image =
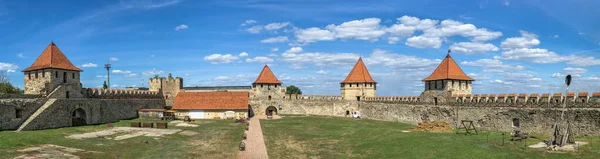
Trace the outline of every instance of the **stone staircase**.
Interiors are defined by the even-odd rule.
[[[22,124],[21,125],[16,131],[19,132],[25,128],[28,124],[36,118],[42,113],[56,101],[58,99],[48,99],[48,101],[33,114]]]
[[[62,86],[63,85],[60,85],[53,90],[53,91],[46,95],[47,98],[51,98],[53,94],[59,90]]]

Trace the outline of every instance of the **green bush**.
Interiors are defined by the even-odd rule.
[[[24,92],[18,88],[15,87],[11,84],[7,82],[3,83],[0,83],[0,93],[17,94],[21,94]]]

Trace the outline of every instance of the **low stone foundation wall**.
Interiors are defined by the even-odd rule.
[[[160,99],[58,99],[54,104],[49,107],[41,114],[24,128],[24,130],[34,130],[56,128],[73,126],[73,116],[84,116],[85,122],[87,124],[100,124],[120,121],[118,120],[137,118],[138,116],[138,109],[162,109],[165,105],[164,100]]]

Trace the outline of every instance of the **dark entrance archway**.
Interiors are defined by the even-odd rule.
[[[72,112],[72,126],[82,126],[87,125],[86,118],[87,116],[85,111],[81,108],[78,108]]]
[[[346,110],[346,115],[345,113],[346,116],[350,115],[350,111],[348,110]]]
[[[255,116],[254,112],[251,106],[252,105],[248,105],[248,118],[251,118]]]
[[[277,108],[273,106],[269,106],[268,108],[267,106],[266,112],[265,110],[267,116],[278,115]]]

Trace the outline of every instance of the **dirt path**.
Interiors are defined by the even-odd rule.
[[[246,150],[244,151],[240,151],[238,155],[238,159],[268,159],[267,149],[265,143],[259,119],[266,119],[266,116],[254,116],[250,121],[250,126],[249,131],[246,131],[247,137],[248,138],[244,141],[246,145]],[[278,119],[278,115],[277,117],[274,117],[274,119]]]

